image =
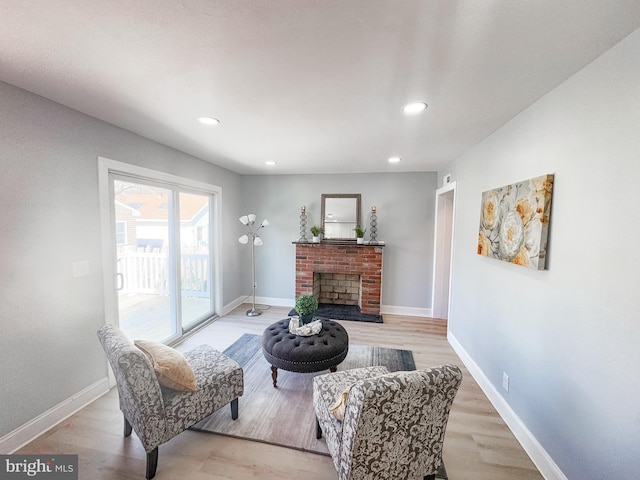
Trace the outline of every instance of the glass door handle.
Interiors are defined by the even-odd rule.
[[[123,290],[124,286],[124,275],[121,273],[116,273],[115,277],[116,279],[116,290],[119,291]]]

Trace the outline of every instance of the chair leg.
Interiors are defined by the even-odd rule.
[[[124,436],[127,437],[131,435],[132,431],[132,427],[128,420],[127,420],[125,416],[124,421]]]
[[[318,439],[322,438],[322,434],[323,435],[321,427],[317,418],[316,416],[316,438]]]
[[[239,403],[238,398],[235,398],[235,399],[231,401],[231,415],[233,420],[236,420],[238,417],[238,413]]]
[[[424,480],[435,480],[436,476],[435,474],[431,474],[431,475],[424,476]]]
[[[146,479],[151,480],[156,474],[158,458],[158,446],[152,451],[147,454]]]

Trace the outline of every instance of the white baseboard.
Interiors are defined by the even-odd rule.
[[[265,297],[256,297],[256,304],[259,308],[260,305],[266,305],[282,307],[286,307],[293,308],[295,304],[295,300],[293,298],[289,299],[287,298]]]
[[[491,382],[449,330],[448,333],[448,341],[495,408],[541,473],[546,480],[568,480],[565,475],[547,452],[528,429]]]
[[[430,308],[404,307],[400,306],[381,305],[381,314],[390,314],[411,316],[415,316],[432,317],[432,309]]]
[[[0,453],[5,454],[11,454],[58,424],[84,407],[106,393],[109,389],[107,376],[67,399],[35,418],[11,432],[0,438]]]
[[[381,314],[391,314],[411,316],[417,316],[432,317],[432,308],[427,308],[405,307],[400,306],[382,305],[381,308]],[[259,297],[256,297],[256,306],[265,305],[287,307],[293,308],[295,303],[293,298]],[[227,314],[243,303],[252,303],[252,297],[239,297],[223,307],[223,315]]]
[[[242,304],[245,299],[244,297],[238,297],[231,302],[223,306],[222,313],[221,311],[221,316],[227,315],[228,314],[240,305]]]
[[[293,308],[294,304],[294,299],[267,297],[256,297],[256,305],[258,309],[261,306],[280,306]],[[222,315],[227,315],[241,304],[246,303],[252,304],[254,298],[242,296],[237,298],[223,307]]]
[[[383,305],[381,308],[381,313],[415,316],[431,316],[432,309],[428,308],[421,308]],[[265,305],[287,307],[293,308],[296,301],[292,298],[260,297],[256,297],[256,306]],[[239,297],[224,307],[224,314],[227,314],[238,306],[243,303],[252,303],[252,297]]]

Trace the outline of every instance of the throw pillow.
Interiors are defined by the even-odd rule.
[[[180,391],[197,391],[197,385],[194,373],[191,367],[184,356],[178,351],[168,346],[154,341],[146,340],[135,340],[134,344],[148,357],[152,364],[157,377],[160,384],[172,389]]]

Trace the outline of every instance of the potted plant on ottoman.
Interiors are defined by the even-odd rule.
[[[309,294],[299,296],[296,300],[295,305],[295,309],[299,316],[300,321],[300,325],[310,323],[313,319],[313,314],[317,311],[318,307],[318,301],[313,295]]]

